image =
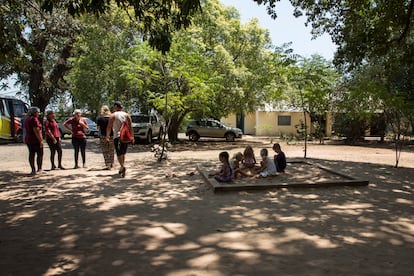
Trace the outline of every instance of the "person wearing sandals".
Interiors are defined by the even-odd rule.
[[[101,115],[97,120],[97,127],[99,131],[99,135],[100,143],[103,155],[106,168],[104,169],[109,170],[111,170],[113,166],[114,160],[114,150],[113,133],[112,129],[110,134],[109,141],[106,140],[106,132],[107,128],[111,115],[111,113],[109,107],[105,105],[104,104],[101,108]]]
[[[115,102],[113,108],[114,106],[114,111],[111,115],[108,124],[106,132],[106,139],[109,143],[111,131],[113,131],[114,145],[118,161],[120,165],[119,173],[121,177],[125,177],[126,172],[125,163],[125,159],[128,147],[128,143],[121,143],[120,138],[120,131],[123,123],[125,122],[128,126],[131,133],[133,133],[132,124],[131,118],[129,114],[123,111],[123,105],[119,102]],[[134,139],[132,139],[132,143],[134,143]]]
[[[50,151],[51,170],[55,170],[56,168],[54,159],[57,151],[58,159],[58,168],[63,170],[65,169],[62,165],[62,148],[59,128],[58,124],[55,119],[55,113],[53,110],[49,110],[48,112],[47,110],[47,119],[46,119],[44,124],[45,128],[45,131],[46,141],[49,147]]]
[[[31,169],[31,175],[34,175],[43,173],[42,167],[43,157],[43,144],[42,129],[42,125],[39,120],[40,110],[38,107],[30,107],[28,116],[24,122],[25,134],[26,132],[25,138],[25,142],[27,145],[29,152],[29,162]],[[35,165],[35,158],[36,156],[37,172]]]
[[[73,113],[73,117],[65,121],[64,126],[67,129],[71,131],[72,137],[72,144],[74,148],[74,154],[75,164],[74,169],[79,168],[78,163],[79,152],[80,150],[83,164],[83,168],[86,168],[86,147],[87,141],[85,131],[89,128],[86,120],[81,116],[82,112],[77,108]],[[68,128],[70,124],[71,128]]]

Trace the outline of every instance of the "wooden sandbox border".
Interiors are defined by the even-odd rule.
[[[256,183],[253,180],[252,183],[246,184],[237,184],[236,182],[226,183],[221,183],[217,181],[213,178],[208,178],[208,172],[199,165],[197,167],[198,170],[203,177],[207,184],[211,186],[214,192],[223,191],[232,191],[255,190],[265,189],[280,188],[309,188],[320,187],[343,186],[365,186],[369,184],[369,181],[357,178],[351,176],[334,170],[325,166],[320,165],[320,164],[305,160],[297,160],[293,161],[289,161],[288,163],[300,163],[318,167],[320,169],[339,176],[346,179],[344,180],[333,180],[310,183],[302,182],[294,182],[290,183],[286,182],[277,182],[277,176],[275,179],[275,183],[265,183]]]

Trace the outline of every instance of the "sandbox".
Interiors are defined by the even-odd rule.
[[[288,166],[285,173],[281,173],[275,176],[264,178],[246,177],[238,178],[228,183],[223,183],[216,181],[213,177],[208,177],[209,173],[217,171],[217,167],[215,164],[209,165],[198,165],[198,170],[208,184],[212,187],[214,192],[223,191],[232,191],[253,190],[279,188],[298,188],[344,186],[366,186],[370,182],[337,171],[322,165],[306,160],[294,160],[288,162]]]

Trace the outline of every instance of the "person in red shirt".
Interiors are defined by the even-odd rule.
[[[55,119],[55,113],[53,110],[49,110],[48,112],[47,110],[47,118],[44,124],[45,126],[45,131],[46,141],[49,147],[50,151],[51,170],[55,170],[56,168],[54,161],[55,157],[57,151],[58,157],[58,168],[62,169],[62,170],[66,169],[62,166],[62,148],[59,128],[58,124]]]
[[[27,144],[29,152],[29,161],[31,169],[31,175],[35,175],[38,173],[43,173],[42,167],[43,157],[43,144],[42,129],[42,125],[39,120],[40,110],[38,107],[30,107],[28,117],[24,120],[25,136],[25,143]],[[36,156],[37,172],[35,165],[35,158]]]
[[[85,131],[89,128],[86,120],[81,116],[82,112],[77,108],[73,113],[73,117],[68,119],[64,124],[65,128],[71,131],[72,137],[72,144],[74,148],[75,169],[79,168],[78,162],[79,150],[81,154],[83,164],[83,168],[86,168],[86,143],[87,141]]]

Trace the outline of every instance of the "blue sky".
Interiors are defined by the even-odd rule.
[[[276,3],[276,9],[278,16],[276,20],[274,20],[267,14],[265,6],[259,5],[252,0],[220,0],[221,3],[227,6],[234,6],[239,10],[242,23],[246,23],[253,18],[258,18],[260,26],[266,29],[268,29],[274,45],[279,46],[288,42],[292,42],[291,48],[294,50],[294,53],[305,57],[309,57],[313,54],[319,54],[329,60],[332,60],[336,47],[332,42],[330,36],[326,34],[313,40],[312,41],[311,28],[304,25],[306,21],[306,17],[295,18],[293,15],[293,8],[288,0],[282,0]]]

